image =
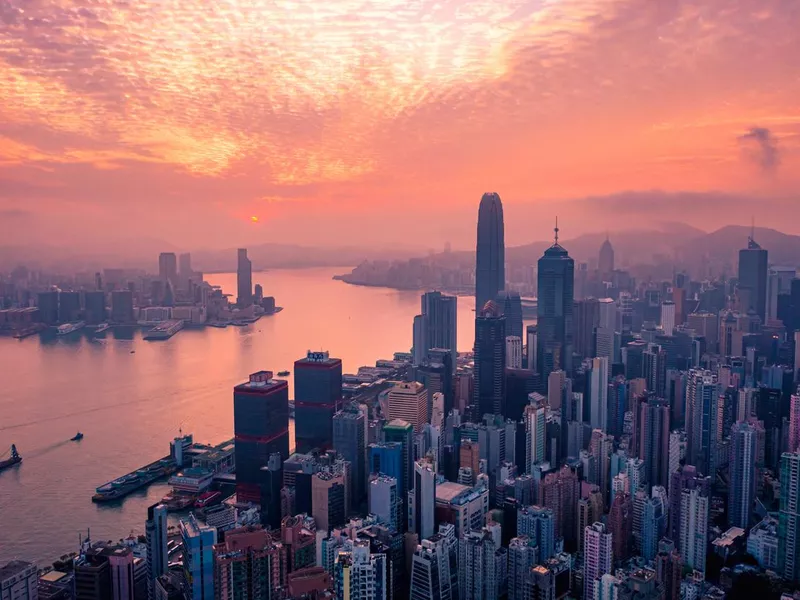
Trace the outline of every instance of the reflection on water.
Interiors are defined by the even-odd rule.
[[[133,530],[141,533],[148,505],[161,499],[169,489],[164,485],[154,485],[110,506],[90,502],[95,487],[168,454],[170,440],[180,430],[193,433],[196,441],[218,442],[232,437],[232,387],[257,369],[293,370],[293,361],[312,349],[327,349],[343,360],[345,371],[354,372],[359,366],[410,348],[413,316],[420,311],[419,293],[347,285],[331,279],[338,269],[256,272],[254,278],[285,310],[247,327],[185,329],[166,342],[144,342],[138,328],[116,328],[96,338],[88,328],[63,337],[50,332],[20,340],[0,337],[0,454],[16,442],[24,463],[0,474],[0,518],[3,527],[0,564],[14,557],[45,563],[74,548],[79,535],[90,526],[95,539],[118,539]],[[473,299],[459,298],[459,349],[468,350],[473,340]],[[209,282],[235,294],[235,274],[208,275]],[[81,442],[67,442],[78,430],[86,435]]]

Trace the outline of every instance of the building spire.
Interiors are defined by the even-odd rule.
[[[559,231],[558,222],[558,218],[556,215],[555,223],[554,234],[555,241],[555,245],[558,245],[558,237]]]
[[[751,216],[751,226],[750,241],[754,241],[755,224],[755,220],[754,216],[755,215]]]

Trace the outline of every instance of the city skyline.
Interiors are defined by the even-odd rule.
[[[4,99],[0,135],[0,208],[5,239],[73,242],[143,236],[172,237],[183,247],[196,247],[212,235],[233,245],[260,241],[333,240],[358,231],[369,244],[387,239],[372,228],[387,210],[400,204],[430,213],[417,230],[420,240],[441,231],[459,247],[467,243],[466,217],[448,218],[471,204],[474,189],[497,189],[509,209],[526,205],[572,218],[577,233],[606,215],[605,205],[622,202],[625,222],[639,224],[656,214],[670,215],[669,203],[626,202],[624,192],[700,193],[690,218],[695,226],[719,213],[720,204],[736,205],[737,221],[746,222],[755,200],[765,208],[764,223],[774,226],[791,213],[785,202],[798,185],[798,85],[789,56],[800,54],[800,15],[781,0],[692,0],[654,4],[631,0],[566,0],[552,4],[523,0],[399,4],[369,0],[357,11],[352,0],[336,0],[317,10],[300,1],[272,5],[255,0],[213,4],[146,1],[131,5],[22,3],[14,0],[3,5],[0,53],[0,93]],[[593,214],[570,208],[569,200],[586,199]],[[520,222],[509,229],[509,240],[519,240],[526,230]],[[396,231],[389,235],[399,243],[407,232]],[[527,228],[541,226],[529,213]]]

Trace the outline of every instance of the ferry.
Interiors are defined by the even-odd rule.
[[[281,377],[285,377],[290,375],[290,371],[286,370],[282,371],[280,371],[276,374]]]
[[[69,323],[58,326],[57,331],[57,335],[62,336],[70,334],[81,329],[86,326],[84,321],[78,321],[74,323]]]
[[[70,441],[79,441],[83,439],[84,435],[83,433],[79,432],[76,435],[70,439]]]
[[[209,507],[221,501],[222,497],[221,493],[218,491],[208,491],[210,492],[205,492],[198,497],[193,506],[198,509]]]
[[[0,471],[4,470],[18,464],[22,462],[22,457],[18,453],[15,445],[12,443],[10,450],[10,458],[4,460],[0,460]]]
[[[179,319],[166,321],[157,325],[152,329],[144,334],[143,339],[148,341],[159,340],[166,340],[170,338],[184,327],[184,321]]]
[[[96,327],[95,332],[97,334],[102,333],[110,329],[110,325],[107,323],[101,323]]]

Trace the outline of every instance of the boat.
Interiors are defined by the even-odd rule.
[[[131,354],[135,354],[135,350],[131,350],[130,353]]]
[[[277,374],[278,376],[283,377],[288,376],[290,375],[290,371],[286,370],[282,371],[279,371]]]
[[[70,439],[70,441],[78,441],[82,440],[84,436],[85,435],[80,432],[77,432],[75,436]]]
[[[161,502],[166,506],[168,512],[177,512],[185,510],[191,507],[194,503],[197,497],[193,495],[185,494],[171,494],[164,497]]]
[[[10,458],[0,461],[0,471],[4,470],[18,464],[22,462],[22,457],[18,453],[15,445],[13,443],[10,448]]]
[[[194,507],[198,509],[209,507],[221,501],[222,497],[221,492],[217,491],[210,491],[202,493],[194,503]]]
[[[110,329],[110,325],[107,323],[101,323],[96,327],[95,332],[97,334],[104,332]]]
[[[57,335],[62,336],[70,334],[81,329],[85,327],[85,321],[78,321],[73,323],[69,323],[58,326],[57,331]]]

